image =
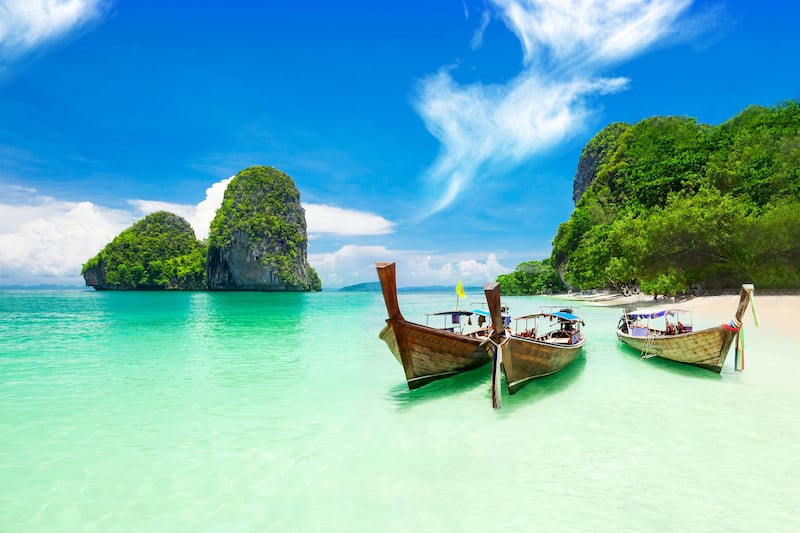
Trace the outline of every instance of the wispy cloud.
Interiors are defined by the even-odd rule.
[[[520,40],[524,59],[519,74],[506,83],[461,85],[453,77],[450,66],[421,80],[415,105],[427,128],[442,144],[440,155],[427,172],[426,177],[436,195],[428,214],[442,210],[451,204],[471,183],[477,173],[492,168],[505,168],[551,148],[586,128],[588,121],[597,112],[591,107],[590,98],[626,89],[629,81],[625,78],[608,78],[601,75],[603,69],[639,54],[674,31],[676,21],[689,7],[692,0],[492,0],[499,17]],[[482,39],[484,22],[476,34]]]
[[[470,45],[473,50],[475,50],[481,47],[483,43],[483,37],[491,19],[490,11],[486,10],[482,12],[481,22],[480,25],[473,34]]]
[[[92,21],[99,19],[106,13],[110,4],[110,0],[0,0],[0,66],[7,61],[20,56],[46,43],[62,37]]]

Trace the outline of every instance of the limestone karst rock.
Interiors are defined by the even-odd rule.
[[[211,224],[206,272],[207,288],[211,290],[309,291],[322,289],[319,276],[307,263],[307,240],[305,214],[300,202],[299,192],[291,178],[281,171],[271,167],[253,166],[238,173],[227,187],[222,204]]]

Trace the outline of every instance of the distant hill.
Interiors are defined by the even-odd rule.
[[[64,285],[42,284],[37,285],[6,285],[0,286],[0,290],[86,290],[86,286],[74,285]]]
[[[346,292],[381,292],[381,287],[379,282],[367,282],[343,287],[339,289],[339,291]]]
[[[398,292],[455,292],[455,285],[451,286],[433,285],[435,286],[398,287]],[[380,282],[367,282],[339,288],[339,291],[348,292],[380,292],[381,290]],[[464,287],[464,291],[483,291],[482,287]]]

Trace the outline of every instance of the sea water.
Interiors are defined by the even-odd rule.
[[[380,293],[239,293],[44,291],[0,291],[0,531],[749,531],[797,531],[800,527],[800,393],[798,348],[755,327],[747,330],[745,372],[734,372],[732,351],[721,374],[652,358],[645,360],[615,339],[619,308],[580,307],[588,340],[580,357],[562,372],[530,383],[514,396],[504,393],[502,410],[491,409],[489,365],[409,392],[402,369],[378,336],[387,314]],[[400,305],[407,319],[424,322],[424,313],[453,307],[455,293],[400,293]],[[519,315],[559,301],[536,297],[502,298]],[[477,290],[460,303],[483,299]],[[696,318],[694,327],[715,326]]]

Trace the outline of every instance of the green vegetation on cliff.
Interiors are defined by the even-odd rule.
[[[772,108],[750,107],[721,126],[698,125],[694,119],[673,117],[652,117],[634,125],[614,124],[602,131],[586,146],[576,180],[576,195],[583,191],[569,220],[560,226],[553,244],[551,260],[573,287],[592,288],[638,280],[645,291],[672,294],[696,288],[714,289],[735,287],[748,280],[764,288],[798,288],[800,284],[800,103],[790,102]]]
[[[300,287],[306,290],[321,290],[321,282],[315,270],[306,264],[306,225],[304,213],[300,201],[300,194],[293,181],[288,175],[272,167],[254,166],[239,172],[227,187],[222,204],[211,224],[208,246],[220,249],[232,245],[236,232],[242,231],[248,236],[248,245],[264,266],[270,268],[284,286]],[[307,272],[303,272],[301,265],[307,267]]]
[[[203,289],[205,281],[206,247],[196,239],[193,229],[185,219],[171,213],[161,211],[149,215],[123,231],[97,255],[85,263],[80,274],[94,279],[96,288],[109,289]]]
[[[251,167],[240,172],[227,187],[222,204],[213,220],[208,244],[198,241],[189,223],[179,216],[162,211],[149,215],[122,232],[98,254],[84,264],[81,272],[87,284],[101,290],[171,289],[192,290],[321,290],[321,282],[316,272],[306,262],[306,223],[297,188],[289,176],[271,167]]]
[[[695,123],[694,119],[678,117],[652,117],[633,125],[615,122],[598,133],[584,148],[574,180],[575,209],[567,222],[561,224],[554,239],[551,257],[545,261],[522,263],[514,273],[497,277],[505,293],[538,293],[550,285],[553,268],[572,287],[585,289],[639,282],[644,291],[668,294],[696,290],[713,290],[738,287],[741,282],[752,281],[762,288],[793,289],[800,287],[800,104],[794,101],[770,108],[751,106],[727,122],[715,127]]]

